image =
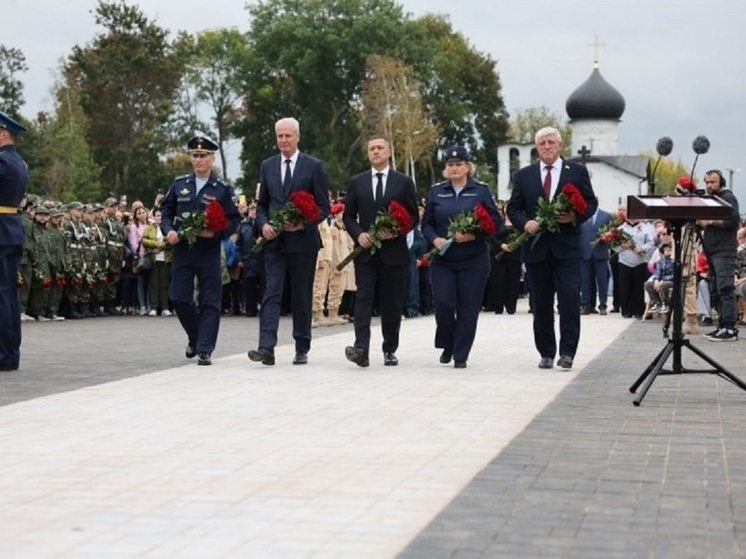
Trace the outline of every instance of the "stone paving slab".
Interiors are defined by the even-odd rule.
[[[249,363],[244,351],[255,344],[255,325],[240,317],[224,321],[213,367],[183,366],[181,336],[176,321],[132,318],[95,320],[64,324],[35,324],[25,329],[23,370],[0,378],[0,391],[15,399],[0,408],[0,557],[392,557],[403,550],[420,557],[468,556],[511,543],[511,538],[495,540],[495,528],[512,522],[551,551],[558,542],[576,541],[586,510],[567,523],[534,523],[525,503],[541,506],[550,519],[577,513],[609,464],[601,450],[608,442],[593,430],[573,455],[587,461],[597,477],[582,476],[558,457],[581,414],[602,424],[608,411],[594,399],[561,408],[564,424],[541,411],[561,393],[562,402],[585,376],[611,376],[598,357],[608,344],[629,330],[630,323],[617,317],[589,317],[573,371],[538,371],[528,313],[510,316],[483,315],[469,369],[459,370],[437,364],[438,351],[431,348],[434,328],[431,317],[404,321],[399,368],[383,367],[380,356],[373,355],[371,368],[362,370],[344,360],[342,349],[352,341],[351,326],[318,331],[307,367],[293,367],[291,344],[278,347],[276,368]],[[444,522],[455,530],[442,540],[439,515],[457,514]],[[655,384],[642,409],[655,415]],[[616,398],[617,405],[632,408],[627,394]],[[611,357],[617,364],[630,353],[619,350]],[[621,469],[617,481],[628,483],[628,471]],[[491,470],[503,456],[508,467]],[[507,508],[493,507],[490,495]],[[524,436],[535,429],[541,437]],[[381,344],[377,331],[372,346]]]
[[[657,321],[633,323],[576,377],[502,452],[498,454],[400,555],[401,559],[550,557],[601,558],[657,557],[661,558],[746,557],[746,442],[743,427],[746,422],[746,392],[712,373],[659,376],[639,408],[632,406],[633,395],[627,390],[664,345]],[[744,343],[711,343],[696,335],[691,342],[742,379],[746,379],[746,355]],[[691,352],[683,350],[683,364],[689,369],[710,369]]]

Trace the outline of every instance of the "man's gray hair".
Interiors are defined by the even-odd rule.
[[[286,124],[290,124],[295,132],[299,134],[300,130],[300,125],[298,120],[294,118],[290,117],[282,118],[275,123],[275,131],[276,133],[279,127]]]
[[[538,143],[539,138],[546,136],[551,135],[555,136],[559,142],[562,142],[562,138],[559,130],[553,127],[544,127],[536,132],[535,137],[535,143]]]

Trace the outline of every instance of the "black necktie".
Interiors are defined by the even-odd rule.
[[[290,158],[285,160],[286,165],[285,174],[283,182],[283,189],[286,196],[290,192],[291,172],[291,162]]]
[[[376,207],[383,207],[383,180],[382,182],[383,173],[378,172],[380,173],[376,173],[377,178],[376,191]]]

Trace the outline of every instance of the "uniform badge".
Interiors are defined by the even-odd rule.
[[[183,196],[185,195],[188,195],[190,192],[191,191],[187,188],[184,188],[178,193]]]
[[[212,201],[216,200],[216,197],[208,194],[204,194],[203,197],[203,198],[207,200]]]

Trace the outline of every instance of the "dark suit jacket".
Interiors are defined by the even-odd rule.
[[[370,169],[353,177],[350,181],[345,201],[343,223],[357,246],[357,240],[360,234],[367,231],[374,221],[377,212],[372,187],[372,173]],[[392,200],[398,201],[409,213],[414,227],[419,222],[416,193],[414,183],[410,177],[393,169],[389,169],[384,196],[384,202],[386,209]],[[383,242],[379,251],[382,262],[389,265],[406,265],[409,261],[409,255],[405,235],[400,235],[393,239]],[[356,262],[368,262],[372,256],[370,250],[366,250],[356,258]]]
[[[593,246],[590,245],[598,236],[599,231],[611,222],[612,218],[611,214],[603,210],[599,209],[597,213],[595,221],[590,218],[581,225],[581,238],[582,256],[583,260],[590,260],[592,257],[596,260],[609,260],[609,249],[608,244],[600,242]]]
[[[581,258],[582,254],[580,239],[580,225],[595,213],[597,203],[586,167],[580,164],[561,159],[562,166],[558,187],[554,196],[558,195],[564,185],[571,183],[580,191],[586,201],[587,209],[585,214],[578,216],[575,223],[561,224],[558,233],[543,232],[535,244],[530,240],[522,244],[522,260],[527,263],[542,262],[550,254],[557,258]],[[507,214],[517,230],[523,232],[526,223],[530,220],[535,219],[538,206],[538,200],[544,196],[540,167],[541,161],[523,168],[516,173],[510,200],[507,207]]]
[[[260,188],[256,220],[259,232],[269,222],[275,212],[283,207],[290,199],[290,193],[298,191],[307,191],[313,195],[319,208],[319,222],[314,223],[306,222],[303,230],[296,232],[282,232],[278,239],[266,245],[265,250],[284,250],[290,253],[315,253],[321,248],[321,241],[318,229],[318,223],[329,215],[330,207],[326,171],[321,161],[300,151],[292,176],[289,192],[284,192],[280,170],[284,160],[280,153],[263,161],[260,170]]]

